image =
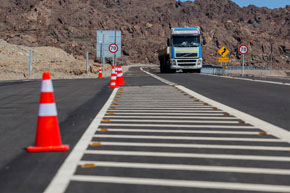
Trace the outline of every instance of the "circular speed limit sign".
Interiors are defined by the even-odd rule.
[[[243,54],[247,54],[249,49],[248,49],[247,45],[241,45],[240,44],[239,49],[240,54],[245,55]]]
[[[114,43],[113,43],[109,45],[109,51],[112,53],[116,53],[118,50],[118,45]]]

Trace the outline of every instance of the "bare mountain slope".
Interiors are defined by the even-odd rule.
[[[157,63],[157,51],[165,46],[166,38],[171,27],[194,26],[199,25],[202,29],[204,42],[203,55],[206,63],[217,63],[217,50],[225,44],[230,50],[232,64],[239,65],[240,60],[237,48],[239,44],[244,43],[249,44],[250,52],[247,56],[247,65],[267,65],[269,60],[270,46],[270,40],[274,45],[274,61],[276,67],[285,67],[290,68],[290,5],[282,9],[270,10],[266,8],[259,8],[252,6],[241,8],[230,0],[195,0],[195,2],[177,2],[173,0],[41,0],[2,0],[0,7],[0,34],[3,39],[11,43],[33,46],[51,46],[60,48],[75,55],[84,55],[85,51],[95,52],[96,30],[107,29],[121,30],[123,35],[123,55],[125,59],[135,62]]]

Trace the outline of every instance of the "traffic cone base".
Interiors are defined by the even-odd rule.
[[[58,146],[47,146],[41,147],[31,146],[27,148],[27,151],[30,152],[42,152],[57,151],[68,151],[69,149],[69,145],[62,145]]]
[[[112,83],[109,87],[108,85],[108,88],[120,88],[120,87],[113,84]]]

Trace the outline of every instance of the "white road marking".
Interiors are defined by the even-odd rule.
[[[234,131],[213,131],[203,130],[199,131],[191,130],[169,130],[151,129],[110,129],[109,127],[108,132],[112,131],[115,132],[141,132],[158,133],[183,133],[200,134],[231,134],[248,135],[257,135],[260,133],[258,132],[252,132]]]
[[[196,140],[215,141],[237,141],[256,142],[283,142],[279,139],[275,139],[261,138],[246,138],[228,137],[196,137],[178,136],[162,136],[138,135],[107,135],[103,134],[101,135],[97,134],[93,136],[97,138],[115,138],[140,139],[164,139],[183,140]]]
[[[124,142],[108,142],[98,141],[103,146],[121,146],[150,147],[158,147],[177,148],[195,148],[214,149],[225,149],[244,150],[252,150],[271,151],[287,151],[287,153],[290,149],[290,147],[267,146],[263,146],[243,145],[225,145],[205,144],[194,144],[166,143],[144,143]],[[92,141],[92,143],[97,142],[97,141]]]
[[[186,106],[182,107],[182,106],[175,107],[171,106],[166,106],[162,107],[158,106],[159,107],[147,105],[146,107],[139,107],[131,106],[127,107],[118,105],[117,106],[113,106],[115,107],[119,110],[166,110],[164,109],[169,110],[206,110],[213,109],[213,107],[207,106],[198,106],[194,107]]]
[[[250,126],[238,126],[216,125],[184,125],[178,124],[180,125],[164,124],[131,124],[113,123],[101,123],[102,126],[118,126],[135,127],[172,127],[177,128],[175,127],[182,128],[216,128],[221,128],[238,129],[257,129],[256,127]]]
[[[187,112],[192,113],[204,113],[208,112],[207,113],[219,112],[219,113],[223,111],[217,110],[198,110],[200,109],[192,110],[169,110],[171,111],[167,110],[157,110],[159,109],[153,110],[155,109],[150,110],[146,109],[146,110],[139,109],[135,110],[119,110],[118,107],[116,107],[117,109],[112,110],[111,108],[109,111],[110,113],[111,111],[118,112],[172,112],[176,113],[178,112],[183,113]]]
[[[290,175],[290,170],[288,169],[273,169],[265,168],[243,167],[239,167],[221,166],[199,165],[192,165],[170,164],[163,164],[143,163],[121,162],[98,161],[82,161],[78,164],[80,165],[87,164],[94,164],[98,167],[113,167],[130,168],[149,169],[170,170],[174,170],[195,171],[199,171],[220,172],[243,173],[256,174],[283,175]]]
[[[136,151],[125,151],[95,150],[87,150],[86,149],[85,154],[104,155],[111,155],[132,156],[140,156],[147,157],[145,156],[154,157],[168,157],[189,158],[197,158],[216,159],[220,159],[241,160],[245,160],[266,161],[288,162],[290,161],[290,155],[289,157],[277,156],[266,156],[246,155],[242,155],[222,154],[213,154],[193,153],[181,153],[161,152],[156,152]]]
[[[265,80],[251,79],[238,77],[222,76],[213,75],[207,74],[201,74],[207,76],[212,76],[224,78],[231,79],[243,80],[247,81],[258,82],[264,83],[273,84],[281,85],[290,86],[290,83],[284,82],[267,81]]]
[[[63,193],[68,185],[71,177],[73,176],[74,172],[76,169],[78,164],[90,141],[96,130],[98,129],[99,125],[113,100],[116,94],[118,89],[114,89],[111,95],[108,100],[100,111],[91,123],[87,130],[85,132],[80,139],[72,151],[66,159],[49,185],[44,192],[45,193]]]
[[[204,181],[200,181],[178,180],[160,179],[146,178],[139,178],[119,177],[99,176],[79,175],[75,175],[70,179],[74,181],[93,182],[109,183],[118,184],[125,184],[144,185],[159,186],[180,187],[195,188],[216,189],[229,190],[252,191],[268,192],[281,193],[279,192],[285,193],[289,193],[290,186],[275,185],[261,184],[235,183],[226,182]]]
[[[121,116],[115,115],[105,115],[104,119],[115,118],[134,118],[151,119],[159,119],[157,118],[166,119],[186,119],[197,120],[201,119],[212,120],[238,120],[238,118],[234,117],[210,117],[192,116],[150,116],[146,115],[140,116],[131,116],[125,115]]]
[[[160,120],[162,119],[156,120],[150,120],[142,119],[144,120],[128,119],[110,119],[109,123],[110,122],[141,122],[158,123],[211,123],[228,124],[237,124],[240,122],[238,121],[217,121],[201,120]]]
[[[178,116],[177,115],[181,116],[179,115],[196,116],[221,116],[226,117],[222,115],[224,115],[224,113],[220,112],[204,113],[166,113],[168,112],[156,113],[152,112],[152,113],[134,112],[115,112],[112,110],[108,112],[112,112],[117,115],[137,115],[135,114],[142,115],[167,115],[169,116],[174,115]]]

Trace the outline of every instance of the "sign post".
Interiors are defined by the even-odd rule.
[[[244,55],[247,54],[249,49],[248,50],[248,46],[243,44],[244,45],[240,45],[239,47],[239,51],[241,55],[242,53],[242,76],[244,76]]]

